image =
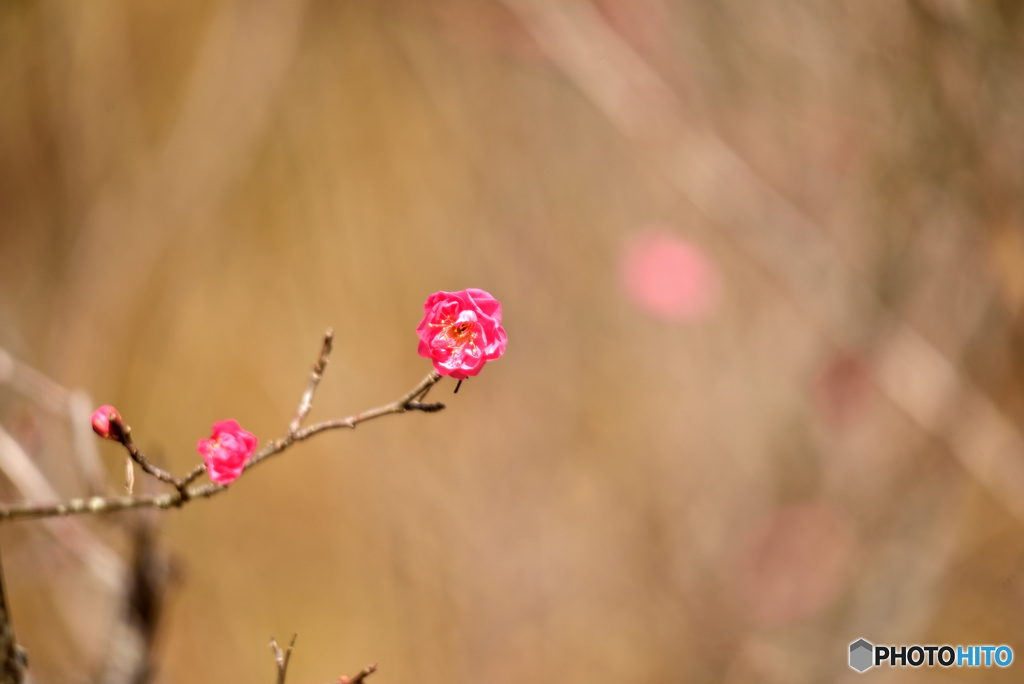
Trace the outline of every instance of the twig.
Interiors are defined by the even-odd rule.
[[[158,515],[136,517],[132,528],[134,555],[131,572],[120,589],[120,615],[111,629],[109,641],[110,648],[102,671],[96,682],[100,684],[138,684],[151,681],[153,673],[153,647],[167,601],[170,587],[175,582],[176,574],[172,557],[157,544],[155,526]]]
[[[182,480],[183,486],[189,484],[206,472],[206,466],[204,462],[194,467]]]
[[[298,635],[294,633],[287,648],[283,652],[273,637],[270,642],[270,647],[274,654],[276,664],[278,669],[277,684],[285,684],[287,669],[290,658]]]
[[[289,427],[289,434],[294,435],[299,429],[312,407],[312,400],[318,385],[323,376],[324,371],[329,361],[329,356],[332,350],[334,332],[332,328],[326,331],[320,356],[312,368],[308,387],[302,397],[295,417]]]
[[[353,677],[350,677],[346,675],[339,676],[338,684],[357,684],[365,679],[376,671],[378,666],[377,662],[369,665]]]
[[[90,416],[93,411],[95,404],[87,393],[81,390],[72,390],[69,395],[67,407],[77,464],[84,479],[87,490],[90,494],[100,494],[106,491],[105,472],[100,458],[96,439],[90,424]]]
[[[16,643],[10,614],[7,604],[2,573],[0,568],[0,684],[19,684],[23,681],[25,664],[24,655]]]
[[[149,461],[142,451],[136,446],[131,436],[131,428],[123,423],[122,419],[116,412],[112,412],[108,415],[111,435],[124,446],[132,460],[139,464],[143,471],[162,481],[172,485],[181,490],[183,480],[178,478]]]
[[[278,684],[285,684],[288,666],[294,647],[298,635],[294,633],[286,649],[282,650],[274,638],[272,638],[269,645],[273,653],[278,672],[276,682]],[[378,666],[378,663],[371,663],[353,677],[345,675],[341,675],[338,680],[338,684],[357,684],[376,671]]]
[[[130,439],[130,429],[121,425],[124,431],[125,444],[133,458],[147,472],[176,487],[176,491],[158,495],[134,496],[87,497],[52,503],[40,503],[31,501],[0,504],[0,521],[33,519],[49,517],[111,512],[141,508],[153,508],[164,509],[181,506],[193,499],[211,497],[225,490],[228,486],[215,483],[189,486],[205,470],[205,466],[197,466],[183,478],[177,478],[149,463]],[[327,430],[343,428],[353,429],[361,423],[388,415],[404,413],[408,411],[436,412],[446,408],[443,403],[424,403],[420,401],[442,377],[433,370],[411,390],[391,403],[343,418],[320,422],[298,430],[272,441],[257,452],[245,465],[246,471],[273,456],[286,450],[295,444]],[[117,421],[111,421],[112,428]]]
[[[321,422],[300,430],[293,435],[288,435],[295,441],[302,441],[324,430],[342,428],[349,428],[353,429],[360,423],[386,415],[397,413],[403,413],[409,410],[417,410],[425,412],[436,412],[444,409],[445,405],[439,402],[428,404],[421,403],[418,398],[425,395],[430,388],[440,380],[441,376],[435,371],[431,371],[415,388],[397,400],[387,405],[372,409],[341,419],[337,419]],[[259,454],[250,461],[247,467],[271,455]]]
[[[125,463],[125,484],[124,488],[126,493],[130,496],[134,493],[134,467],[131,458],[126,458]]]
[[[96,535],[80,520],[45,520],[44,529],[81,561],[106,588],[113,589],[122,586],[125,573],[125,565],[116,552]],[[45,477],[29,454],[24,451],[17,441],[0,426],[0,469],[10,480],[21,496],[35,501],[59,498],[59,494]]]

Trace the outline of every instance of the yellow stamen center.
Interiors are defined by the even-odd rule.
[[[430,327],[437,327],[442,328],[439,338],[448,342],[448,349],[455,355],[463,354],[467,346],[476,351],[475,339],[477,334],[471,321],[466,320],[458,321],[450,314],[446,314],[439,323],[432,323]]]

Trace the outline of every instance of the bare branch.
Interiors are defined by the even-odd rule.
[[[139,464],[143,471],[164,482],[172,485],[180,490],[182,486],[182,480],[150,462],[144,454],[135,444],[131,436],[131,428],[123,423],[121,416],[115,411],[111,411],[108,416],[111,436],[124,446],[132,460]]]
[[[338,680],[338,684],[357,684],[365,679],[376,671],[378,666],[377,662],[369,665],[353,677],[349,677],[343,674]]]
[[[178,478],[151,464],[135,446],[130,437],[130,429],[118,420],[111,420],[111,429],[120,430],[119,437],[133,459],[148,473],[175,486],[177,491],[158,495],[94,497],[79,498],[55,503],[39,503],[30,501],[0,504],[0,521],[35,519],[49,517],[111,512],[142,508],[164,509],[181,506],[193,499],[211,497],[227,489],[226,485],[211,483],[195,486],[188,486],[206,470],[204,465],[198,465],[183,478]],[[258,451],[246,464],[245,471],[300,442],[324,431],[341,428],[354,429],[358,424],[388,415],[411,411],[436,412],[446,407],[441,403],[425,404],[420,401],[442,377],[433,370],[411,390],[391,403],[343,418],[321,422],[289,433],[271,442]],[[329,353],[330,330],[325,337],[324,349]],[[311,386],[315,389],[315,382],[311,379]]]
[[[349,428],[353,429],[360,423],[387,415],[405,412],[409,410],[418,410],[426,412],[434,412],[444,409],[445,405],[441,403],[431,404],[423,404],[419,402],[418,398],[425,395],[433,385],[437,383],[441,377],[436,371],[431,371],[415,388],[397,400],[387,405],[365,411],[345,418],[321,422],[301,430],[290,436],[296,441],[302,441],[324,430],[342,428]],[[252,461],[260,460],[272,454],[263,457],[257,456],[246,466],[253,465]]]
[[[206,467],[205,463],[200,463],[191,470],[182,480],[182,485],[185,486],[189,484],[206,472]]]
[[[269,645],[274,655],[275,661],[277,668],[276,684],[285,684],[288,666],[294,647],[298,635],[294,633],[287,648],[282,650],[274,638],[272,638]],[[355,675],[351,677],[342,674],[337,681],[340,684],[357,684],[376,671],[378,666],[377,663],[372,663]]]
[[[289,434],[294,435],[299,429],[312,407],[312,400],[318,385],[323,376],[324,371],[329,361],[329,356],[332,350],[334,332],[332,327],[325,332],[321,353],[318,359],[313,366],[308,386],[301,400],[295,417],[289,427]]]
[[[287,648],[283,652],[273,637],[270,642],[270,647],[274,655],[278,671],[277,684],[285,684],[287,669],[294,646],[298,635],[294,633]]]
[[[16,643],[13,629],[13,625],[7,603],[3,580],[2,571],[0,571],[0,684],[21,684],[24,677],[25,661],[24,654]]]

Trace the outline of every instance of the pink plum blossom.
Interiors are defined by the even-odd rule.
[[[419,338],[418,353],[423,357],[432,359],[435,370],[442,376],[448,375],[458,380],[477,375],[487,361],[497,359],[504,353],[507,343],[506,333],[501,325],[502,305],[489,293],[480,289],[471,288],[457,292],[437,292],[428,297],[424,306],[425,316],[417,328]]]
[[[255,451],[257,440],[253,434],[241,428],[236,420],[217,421],[213,425],[211,438],[198,440],[197,450],[205,461],[210,479],[217,483],[226,485],[234,481],[241,474],[247,461]]]
[[[104,439],[118,440],[117,432],[111,433],[111,418],[118,423],[122,421],[120,414],[113,406],[107,405],[102,405],[91,415],[91,422],[94,432]]]

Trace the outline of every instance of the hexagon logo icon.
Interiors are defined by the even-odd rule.
[[[873,652],[874,648],[872,644],[862,638],[850,644],[849,649],[849,666],[853,669],[862,673],[873,666]]]

